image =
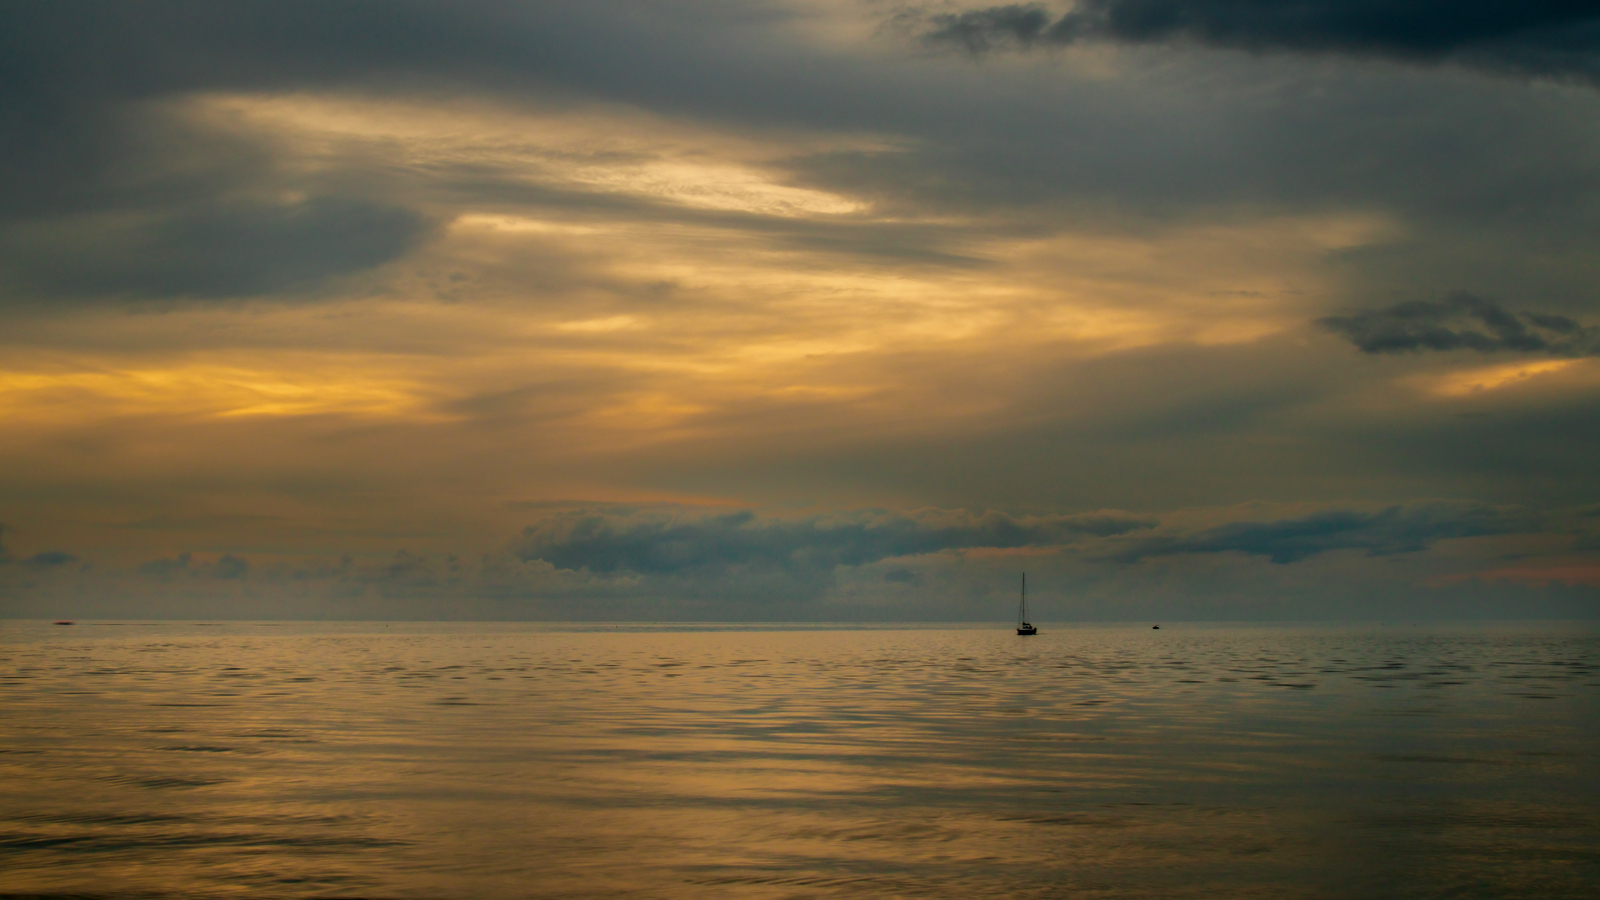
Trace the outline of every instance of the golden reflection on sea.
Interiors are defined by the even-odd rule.
[[[1594,626],[1049,626],[1029,640],[999,628],[786,628],[391,624],[9,624],[0,622],[0,895],[487,898],[558,897],[1276,897],[1595,896],[1600,893],[1599,632]]]

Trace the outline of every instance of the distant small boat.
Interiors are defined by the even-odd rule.
[[[55,625],[74,625],[75,622],[68,620],[59,620],[52,623]]]
[[[1026,575],[1022,572],[1021,591],[1017,632],[1018,635],[1035,635],[1039,632],[1036,627],[1027,621],[1026,598]]]

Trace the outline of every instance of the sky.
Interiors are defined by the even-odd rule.
[[[0,615],[25,618],[464,619],[802,621],[1006,621],[1023,571],[1040,621],[1595,618],[1600,603],[1600,3],[1340,0],[1108,0],[1010,5],[862,0],[159,2],[9,1],[0,33]]]

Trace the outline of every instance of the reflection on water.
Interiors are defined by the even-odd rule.
[[[1591,626],[1364,627],[1060,626],[1021,640],[1005,628],[770,630],[502,625],[50,624],[0,622],[0,895],[498,898],[535,897],[1600,897],[1600,632]]]

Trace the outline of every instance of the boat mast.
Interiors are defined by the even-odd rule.
[[[1026,623],[1026,575],[1023,571],[1021,578],[1021,599],[1019,607],[1019,624]]]

